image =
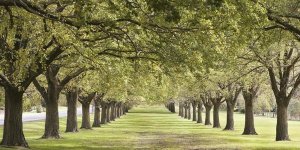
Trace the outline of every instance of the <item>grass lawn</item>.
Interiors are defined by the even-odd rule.
[[[122,150],[127,149],[248,149],[300,149],[300,122],[292,121],[289,122],[289,130],[292,141],[284,142],[275,142],[275,127],[276,119],[259,117],[255,118],[256,129],[259,135],[249,136],[242,135],[244,120],[244,115],[240,114],[235,114],[235,131],[222,131],[222,129],[214,129],[210,126],[205,126],[201,124],[197,124],[191,121],[182,119],[176,114],[169,113],[163,106],[142,106],[132,109],[131,112],[112,123],[92,130],[81,130],[77,133],[64,133],[66,119],[62,118],[60,123],[62,139],[54,140],[56,139],[49,140],[39,139],[42,135],[45,122],[41,121],[24,123],[24,132],[31,149],[44,150],[57,150],[70,149],[74,150],[91,149],[99,150],[100,149],[118,149]],[[225,126],[225,112],[221,112],[220,116],[221,126]],[[1,135],[3,127],[1,127]],[[80,121],[78,125],[80,126]]]

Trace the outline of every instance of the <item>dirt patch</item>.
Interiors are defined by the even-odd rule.
[[[138,141],[136,149],[187,149],[187,150],[191,149],[196,150],[196,149],[200,150],[211,149],[216,149],[216,148],[212,148],[210,147],[213,146],[208,143],[226,144],[225,142],[216,140],[217,141],[211,141],[211,139],[209,139],[209,141],[202,136],[198,134],[176,134],[168,133],[148,132],[137,132],[139,137],[138,136]],[[224,149],[222,148],[217,148],[219,149]]]

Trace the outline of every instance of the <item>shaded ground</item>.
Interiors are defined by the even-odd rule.
[[[169,113],[163,106],[154,106],[150,107],[140,107],[136,108],[126,115],[112,123],[107,125],[104,125],[100,128],[93,128],[93,130],[82,130],[78,133],[64,133],[65,125],[65,118],[61,118],[61,134],[63,138],[58,140],[49,140],[39,139],[43,133],[44,121],[29,122],[24,124],[25,135],[28,142],[32,149],[43,150],[60,150],[64,149],[81,150],[90,149],[94,150],[111,149],[118,149],[122,150],[131,149],[196,149],[255,149],[279,149],[300,149],[300,122],[293,121],[289,123],[290,135],[293,141],[287,142],[275,142],[275,119],[269,118],[255,117],[258,135],[256,136],[247,136],[241,135],[243,127],[244,117],[242,114],[235,114],[236,131],[222,131],[222,129],[214,129],[210,126],[206,126],[182,119],[176,114]],[[221,118],[221,125],[225,125],[225,112],[220,114]],[[81,120],[79,116],[79,121]]]

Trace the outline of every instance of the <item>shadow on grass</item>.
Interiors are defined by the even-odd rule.
[[[146,114],[144,113],[149,114],[176,114],[174,113],[169,112],[155,111],[150,111],[146,112],[140,111],[131,111],[133,112],[128,112],[128,114],[133,114],[137,113]]]

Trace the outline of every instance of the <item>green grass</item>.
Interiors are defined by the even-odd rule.
[[[52,140],[39,139],[43,133],[44,121],[24,123],[24,130],[27,141],[32,149],[43,150],[55,150],[70,149],[74,150],[91,149],[118,149],[122,150],[127,149],[248,149],[300,149],[300,122],[293,121],[289,122],[289,130],[292,141],[284,142],[275,142],[275,126],[276,120],[272,118],[255,117],[256,129],[259,135],[249,136],[241,135],[243,129],[244,117],[242,114],[235,114],[235,131],[222,131],[222,129],[214,129],[210,126],[205,126],[201,124],[197,124],[191,121],[182,119],[176,114],[169,113],[163,106],[140,106],[111,124],[104,125],[100,128],[95,128],[92,130],[81,130],[77,133],[64,133],[65,125],[65,118],[62,118],[60,124],[62,139]],[[225,125],[225,113],[221,112],[220,117],[221,121],[221,125]],[[1,134],[3,127],[1,127]]]

